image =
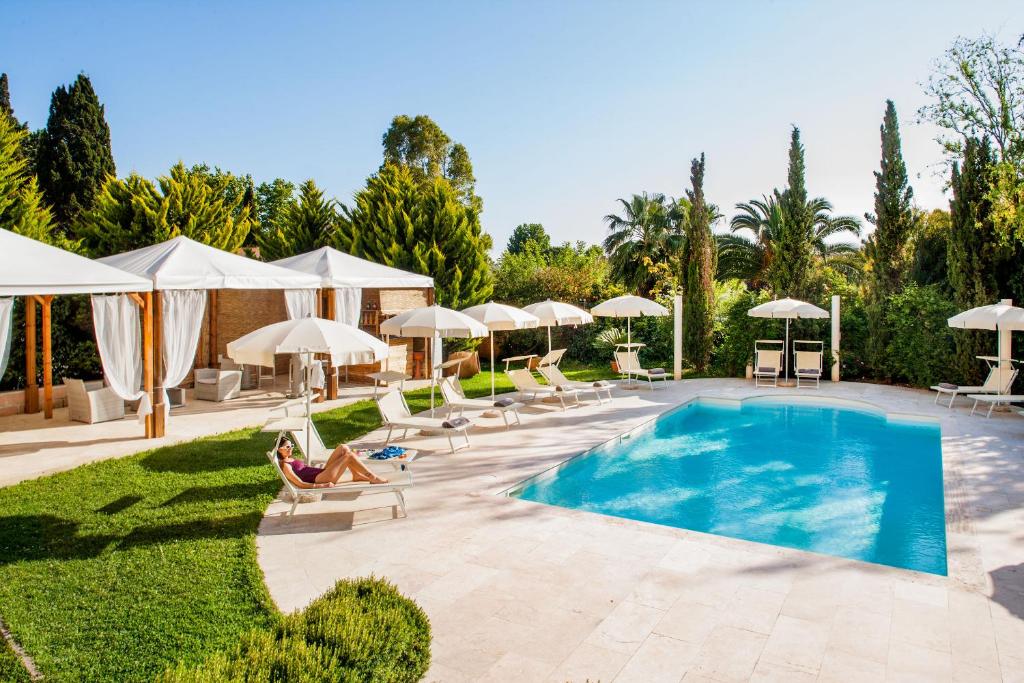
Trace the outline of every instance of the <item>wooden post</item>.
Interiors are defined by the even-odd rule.
[[[162,293],[154,290],[152,301],[152,350],[153,358],[152,362],[153,372],[152,392],[154,415],[154,438],[164,437],[166,430],[166,408],[164,402],[164,392],[163,381],[164,371],[162,347],[164,342],[163,337],[162,312]]]
[[[325,372],[326,378],[326,387],[327,399],[334,400],[338,398],[338,377],[337,368],[331,365],[328,355],[327,367]],[[336,302],[336,292],[334,288],[329,288],[324,290],[326,301],[326,318],[333,321],[337,319]]]
[[[37,380],[37,369],[36,352],[37,348],[36,331],[36,299],[32,295],[24,298],[25,308],[26,346],[25,354],[26,368],[26,383],[24,399],[24,412],[30,414],[39,412],[39,396]]]
[[[41,323],[43,366],[43,403],[44,417],[52,420],[53,412],[52,367],[51,310],[53,295],[46,295],[41,298]]]
[[[157,412],[156,399],[153,389],[154,368],[153,325],[154,292],[147,292],[141,295],[137,294],[130,295],[142,312],[142,350],[143,372],[143,390],[150,396],[153,412],[145,418],[145,438],[155,438],[157,434]]]
[[[218,290],[210,289],[209,294],[209,340],[208,367],[217,367],[218,339]]]

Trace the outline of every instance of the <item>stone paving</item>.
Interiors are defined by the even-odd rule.
[[[289,505],[276,501],[268,510],[257,539],[259,560],[274,600],[285,611],[301,607],[342,578],[374,574],[388,578],[426,610],[433,626],[432,664],[427,681],[856,681],[1024,681],[1024,418],[1003,412],[989,419],[935,406],[928,392],[856,383],[823,384],[819,395],[867,401],[886,410],[935,416],[942,422],[949,576],[941,577],[512,499],[497,494],[521,480],[642,423],[696,395],[734,397],[796,391],[759,389],[739,380],[689,380],[656,391],[616,389],[614,402],[565,412],[541,403],[525,410],[523,428],[504,432],[499,419],[482,419],[472,433],[473,449],[448,456],[439,438],[410,438],[409,445],[422,450],[414,465],[415,485],[407,495],[410,517],[393,520],[392,496],[374,496],[303,504],[290,522],[282,515]],[[364,442],[379,443],[383,435],[374,432]]]

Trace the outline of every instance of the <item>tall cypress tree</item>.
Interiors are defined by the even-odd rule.
[[[75,222],[81,213],[93,208],[95,200],[107,178],[115,175],[116,171],[111,148],[110,131],[104,117],[104,110],[87,76],[80,74],[70,88],[58,87],[52,95],[47,125],[40,138],[37,156],[37,170],[44,196],[53,209],[55,218],[60,228],[68,235],[74,236]]]
[[[805,174],[804,148],[800,140],[800,130],[794,126],[791,135],[787,189],[777,196],[783,219],[770,279],[776,296],[802,296],[809,281],[813,256],[813,217],[809,214]]]
[[[10,100],[8,75],[5,73],[0,73],[0,114],[4,114],[8,117],[12,119],[14,118],[13,109]]]
[[[888,376],[886,349],[891,337],[884,321],[888,301],[893,296],[901,292],[909,273],[909,246],[915,224],[912,205],[913,191],[909,184],[907,173],[901,150],[901,143],[895,107],[888,99],[881,129],[881,160],[880,171],[874,173],[876,180],[876,191],[874,197],[875,215],[865,214],[865,218],[876,226],[865,247],[865,253],[868,265],[866,281],[868,328],[868,351],[872,366]]]
[[[970,138],[966,142],[962,161],[953,163],[951,182],[953,196],[950,202],[950,229],[947,255],[948,275],[955,302],[960,310],[996,302],[999,296],[998,268],[1005,255],[992,219],[991,204],[988,197],[990,172],[995,160],[989,140]],[[991,353],[993,340],[992,334],[957,330],[955,334],[956,350],[955,367],[966,383],[979,382],[982,368],[975,356]]]
[[[714,306],[713,284],[716,251],[711,230],[714,213],[705,200],[703,185],[705,169],[705,158],[703,152],[699,159],[693,159],[691,165],[691,188],[686,191],[689,202],[689,209],[685,228],[687,260],[684,273],[683,336],[683,354],[693,365],[698,372],[704,372],[711,360]]]

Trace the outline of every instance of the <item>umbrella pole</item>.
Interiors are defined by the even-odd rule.
[[[789,369],[789,327],[790,319],[786,317],[786,333],[785,337],[784,360],[786,382],[788,386],[789,377],[788,373]]]
[[[551,325],[547,326],[548,348],[548,353],[550,354],[552,349],[551,332]]]
[[[305,386],[306,404],[306,414],[307,422],[305,431],[306,435],[305,453],[307,462],[309,462],[310,456],[310,450],[312,422],[311,417],[311,397],[312,389],[311,385],[312,373],[312,353],[307,351],[307,361]]]
[[[490,354],[491,388],[491,397],[492,403],[495,399],[495,376],[494,365],[495,361],[494,356],[493,329],[490,333]]]
[[[434,415],[434,400],[436,376],[434,367],[436,359],[435,356],[435,347],[434,338],[432,335],[429,341],[430,348],[429,351],[429,370],[431,378],[431,386],[430,413],[432,418]]]
[[[632,350],[631,345],[631,317],[627,315],[627,358],[633,358],[629,355]],[[632,376],[628,372],[634,368],[627,368],[627,384],[632,384]]]

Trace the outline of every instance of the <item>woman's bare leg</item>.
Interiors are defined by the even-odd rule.
[[[331,455],[323,471],[316,478],[316,483],[337,483],[346,470],[351,470],[353,481],[367,481],[371,483],[386,483],[386,479],[379,477],[359,462],[356,455],[344,445],[338,447]]]

